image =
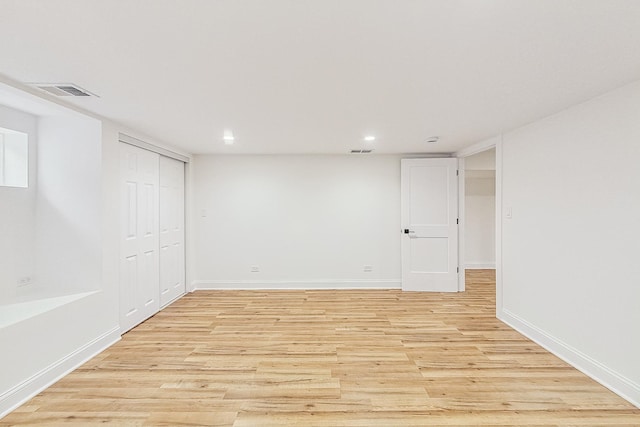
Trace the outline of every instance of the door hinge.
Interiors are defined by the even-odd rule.
[[[457,273],[459,273],[459,267],[457,267]]]
[[[456,224],[459,224],[459,218],[456,219]]]
[[[459,170],[456,170],[456,176],[459,176]]]

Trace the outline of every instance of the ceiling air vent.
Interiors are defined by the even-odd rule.
[[[353,154],[367,154],[372,152],[374,150],[372,149],[352,149],[350,152]]]
[[[86,90],[74,84],[68,83],[55,84],[51,84],[47,83],[43,84],[37,83],[39,84],[30,84],[32,86],[56,96],[65,97],[69,96],[76,97],[98,97],[97,95]]]

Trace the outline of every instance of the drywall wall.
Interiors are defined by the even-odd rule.
[[[195,237],[195,286],[200,288],[233,287],[333,288],[344,287],[400,287],[400,157],[388,155],[357,156],[353,155],[323,156],[319,155],[229,156],[198,155],[194,163]],[[365,266],[371,266],[371,271],[365,272]]]
[[[502,177],[502,301],[497,303],[500,317],[638,405],[640,401],[640,290],[638,282],[640,275],[640,196],[640,82],[630,85],[504,135],[501,149]]]
[[[483,171],[473,170],[466,170],[465,175],[465,235],[464,256],[465,268],[495,268],[495,172],[488,170]]]
[[[0,284],[2,303],[22,302],[26,300],[97,289],[100,283],[101,259],[100,223],[101,195],[101,129],[99,120],[72,114],[51,114],[37,116],[4,106],[0,108],[0,122],[4,127],[26,133],[29,138],[29,188],[0,187],[0,198],[5,208],[0,211],[1,226],[3,230],[0,248],[2,264]]]
[[[35,246],[35,233],[34,229],[35,219],[36,191],[36,163],[37,117],[32,115],[0,104],[0,127],[28,134],[29,144],[29,188],[0,187],[0,243],[0,305],[9,303],[28,291],[30,284],[25,283],[20,287],[20,281],[25,279],[32,280],[35,274],[35,262],[33,254]]]
[[[43,140],[37,142],[43,153],[36,163],[39,170],[33,182],[35,212],[28,221],[9,223],[23,235],[33,235],[34,244],[28,249],[27,257],[34,262],[36,282],[22,300],[12,301],[2,307],[0,366],[9,367],[0,374],[0,416],[13,408],[119,338],[117,310],[117,245],[110,241],[117,238],[117,217],[112,214],[113,192],[117,190],[117,175],[113,175],[113,163],[117,171],[118,157],[113,155],[113,145],[117,146],[117,132],[105,132],[99,121],[42,99],[8,85],[0,85],[0,92],[5,100],[33,108],[34,123],[42,128]],[[7,313],[18,313],[19,317],[7,320]],[[79,292],[68,297],[55,296],[70,292]],[[49,264],[55,271],[46,269],[51,259],[59,265]],[[109,272],[102,271],[103,265],[108,265]],[[115,272],[113,268],[114,251],[116,262]],[[104,230],[107,239],[101,238]]]
[[[23,243],[28,234],[34,243],[22,250],[31,260],[40,252],[46,255],[45,247],[61,252],[55,255],[59,266],[49,265],[50,280],[43,280],[43,287],[55,285],[59,278],[67,277],[69,281],[55,291],[78,292],[71,295],[14,303],[0,308],[0,366],[7,367],[0,376],[0,417],[17,406],[119,339],[119,256],[120,216],[114,215],[120,202],[119,170],[119,132],[124,133],[187,156],[173,147],[163,145],[121,125],[90,114],[0,76],[0,97],[7,106],[30,114],[22,114],[0,106],[0,126],[12,128],[2,118],[11,116],[13,124],[23,120],[29,126],[15,129],[25,131],[30,125],[35,134],[39,123],[42,127],[45,144],[41,167],[43,192],[38,201],[34,190],[28,212],[34,209],[52,210],[60,215],[49,217],[40,225],[36,225],[37,214],[8,216],[4,195],[0,189],[2,226],[7,225],[18,230]],[[34,309],[33,316],[22,316],[20,320],[6,318],[7,313],[23,313]],[[30,158],[31,172],[36,170],[36,155]],[[45,274],[47,265],[29,267]],[[38,188],[35,174],[29,190]],[[0,281],[0,298],[6,294]],[[191,170],[188,166],[187,177],[191,183]],[[35,242],[44,246],[35,250]],[[9,235],[2,228],[3,238]],[[20,207],[12,206],[18,214]],[[50,230],[60,225],[61,230]],[[91,253],[78,253],[84,249]],[[6,270],[3,262],[1,274]],[[73,236],[80,241],[69,240]],[[0,260],[6,260],[4,252]],[[28,221],[17,221],[29,217]]]
[[[78,115],[62,116],[44,116],[38,120],[38,179],[36,229],[36,251],[38,287],[48,294],[64,294],[99,289],[101,277],[101,124],[98,120]]]
[[[465,161],[465,170],[484,171],[496,171],[496,148],[491,148],[466,157],[464,157]]]

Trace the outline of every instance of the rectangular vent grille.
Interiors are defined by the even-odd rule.
[[[67,83],[57,84],[39,84],[32,84],[30,85],[46,92],[56,96],[62,97],[66,97],[70,96],[75,97],[98,97],[98,96],[74,84]]]
[[[71,95],[72,96],[91,96],[90,94],[79,89],[73,86],[58,86],[57,88]]]
[[[352,149],[351,152],[353,154],[367,154],[372,152],[374,150],[370,149]]]

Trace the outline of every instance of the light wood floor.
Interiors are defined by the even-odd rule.
[[[186,296],[124,336],[122,340],[0,421],[0,425],[56,424],[73,423],[84,426],[95,424],[247,426],[538,426],[640,426],[640,411],[495,319],[494,280],[492,271],[470,271],[465,294],[404,293],[396,290],[308,291],[200,291]]]

